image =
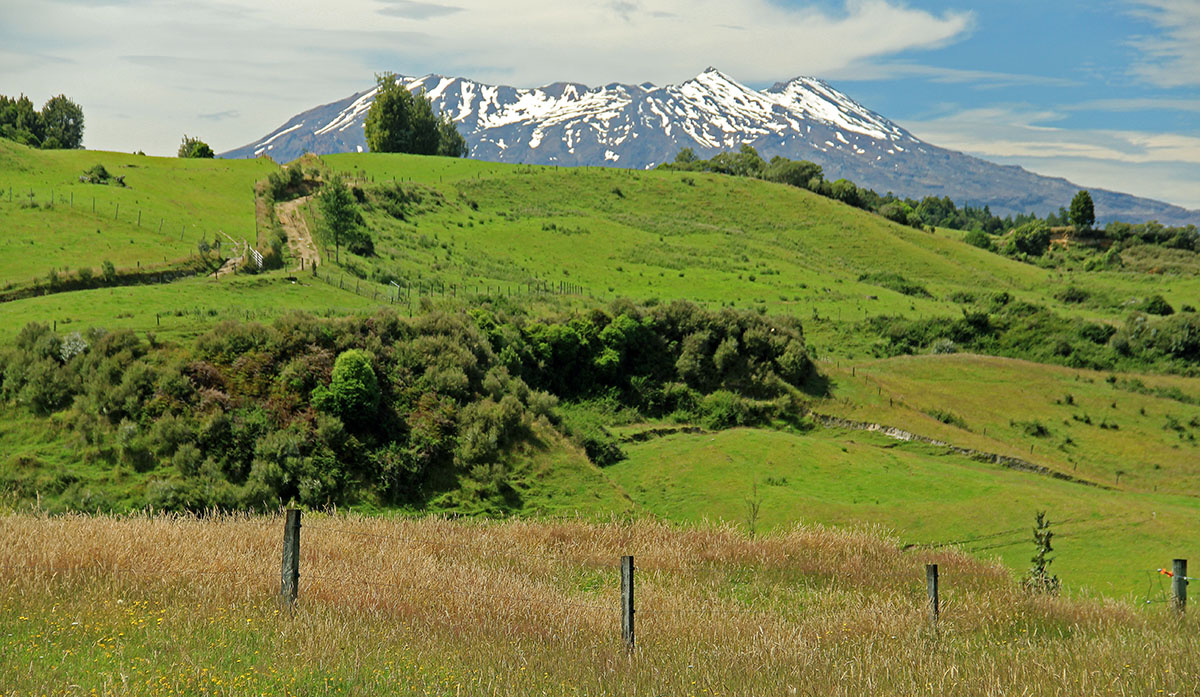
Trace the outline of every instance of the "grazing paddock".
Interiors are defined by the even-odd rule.
[[[1117,603],[1027,595],[1004,569],[952,552],[905,552],[875,529],[842,531],[800,526],[752,540],[732,528],[678,527],[655,522],[402,520],[307,513],[301,530],[300,597],[292,610],[279,602],[283,516],[131,517],[11,515],[0,520],[0,694],[224,694],[545,694],[784,695],[937,694],[1195,694],[1200,672],[1193,618],[1180,620],[1163,605],[1145,612]],[[637,559],[637,648],[629,653],[621,641],[618,561],[626,553]],[[941,566],[942,615],[938,633],[928,625],[924,565],[927,561]]]

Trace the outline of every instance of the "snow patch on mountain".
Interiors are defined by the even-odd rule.
[[[997,214],[1055,211],[1080,188],[1066,180],[1041,177],[1017,167],[1004,167],[925,143],[817,77],[797,77],[762,90],[751,89],[712,67],[678,85],[618,84],[593,87],[561,81],[533,89],[488,85],[461,78],[432,75],[397,78],[408,90],[426,94],[438,112],[450,115],[467,142],[472,158],[517,163],[647,168],[672,159],[683,148],[691,148],[702,158],[750,144],[768,159],[774,155],[816,161],[830,179],[844,177],[875,190],[918,198],[931,194],[988,206]],[[267,154],[284,163],[304,153],[362,152],[366,147],[363,123],[378,89],[373,88],[299,114],[262,139],[221,156],[249,157]],[[1175,223],[1200,221],[1200,214],[1145,199],[1093,190],[1098,216]]]

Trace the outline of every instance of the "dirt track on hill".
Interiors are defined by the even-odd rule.
[[[313,263],[320,264],[320,258],[308,224],[299,208],[311,200],[312,196],[306,196],[289,201],[277,204],[275,208],[281,225],[287,236],[287,242],[292,258],[302,259],[302,265],[305,270],[311,269]]]

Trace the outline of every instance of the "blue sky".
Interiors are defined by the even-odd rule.
[[[204,138],[218,151],[240,146],[270,131],[295,113],[367,88],[378,70],[417,75],[433,72],[519,86],[569,80],[592,84],[651,81],[660,84],[684,81],[710,65],[755,88],[800,75],[818,76],[934,144],[1071,180],[1081,185],[1125,191],[1200,209],[1200,0],[995,0],[979,3],[933,0],[596,0],[569,3],[538,0],[349,0],[4,0],[0,5],[0,94],[26,93],[38,103],[63,92],[85,107],[87,148],[172,154],[183,133]]]

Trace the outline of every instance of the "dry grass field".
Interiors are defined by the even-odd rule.
[[[10,514],[0,519],[0,695],[516,695],[1200,695],[1200,656],[1195,619],[1179,619],[1162,603],[1143,609],[1113,602],[1028,595],[1002,569],[953,552],[907,553],[876,530],[849,531],[800,526],[753,540],[735,529],[682,527],[653,522],[391,520],[305,513],[301,535],[300,599],[292,611],[278,604],[283,517],[225,516],[191,517]],[[629,553],[637,565],[637,649],[627,653],[620,636],[618,562]],[[926,622],[924,563],[940,564],[943,605],[939,633]]]

